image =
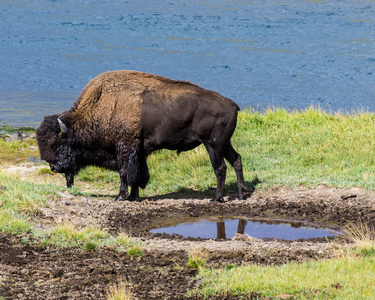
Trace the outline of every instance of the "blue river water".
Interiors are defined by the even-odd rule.
[[[375,111],[375,1],[369,0],[179,0],[172,1],[150,0],[145,1],[133,0],[124,1],[114,0],[0,0],[0,124],[37,127],[44,116],[69,109],[87,82],[99,74],[108,70],[129,69],[153,73],[176,79],[187,80],[216,91],[234,100],[243,108],[250,107],[261,110],[271,106],[293,109],[303,109],[313,105],[328,111],[351,112],[361,110]]]

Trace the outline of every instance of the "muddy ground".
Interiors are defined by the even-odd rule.
[[[254,191],[245,201],[231,200],[225,203],[212,203],[203,195],[192,192],[170,194],[147,198],[142,198],[140,202],[115,202],[112,194],[104,192],[99,196],[93,192],[91,196],[75,196],[67,192],[60,194],[60,199],[51,201],[48,207],[40,208],[35,217],[35,223],[42,228],[50,228],[60,223],[68,222],[73,224],[78,228],[94,225],[114,234],[125,231],[140,243],[144,249],[143,255],[137,258],[106,248],[92,252],[85,252],[79,249],[59,250],[52,247],[43,248],[23,243],[24,236],[15,236],[0,234],[0,295],[8,299],[105,299],[107,289],[119,279],[127,281],[135,299],[183,299],[188,290],[199,286],[196,269],[186,266],[189,251],[193,249],[204,249],[209,255],[207,266],[211,268],[223,267],[229,264],[281,264],[291,261],[302,261],[332,257],[338,249],[346,245],[342,238],[326,238],[291,241],[271,239],[254,239],[245,235],[237,235],[231,239],[221,240],[184,238],[178,235],[150,234],[149,230],[158,226],[168,224],[177,219],[184,220],[194,217],[216,216],[303,221],[309,225],[319,225],[336,229],[343,228],[347,222],[364,221],[371,226],[375,226],[375,193],[356,188],[350,189],[336,189],[322,185],[310,190],[302,187],[293,190],[283,187],[276,187],[266,191]],[[241,299],[232,295],[221,295],[214,299]],[[257,297],[256,293],[249,292],[248,298]]]

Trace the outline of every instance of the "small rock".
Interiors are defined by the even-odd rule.
[[[27,134],[26,137],[27,140],[34,139],[36,139],[36,134],[34,133],[30,134]]]
[[[249,242],[254,240],[256,239],[246,234],[242,234],[236,233],[236,235],[231,239],[234,240],[245,241]]]
[[[42,270],[37,272],[34,277],[41,278],[39,277],[50,278],[52,274],[51,273],[50,271],[46,269],[42,269]]]
[[[82,275],[83,274],[87,274],[92,273],[95,269],[96,268],[89,266],[87,266],[85,267],[81,270]]]
[[[347,193],[349,194],[345,194],[341,195],[341,198],[344,200],[351,198],[356,198],[357,196],[358,195],[351,193]]]
[[[21,141],[23,140],[23,136],[22,133],[18,132],[17,133],[10,135],[8,139],[7,137],[7,142],[17,141]]]
[[[40,159],[34,156],[29,156],[27,159],[27,161],[38,164],[46,163],[46,161]]]
[[[23,269],[19,272],[23,275],[25,275],[29,273],[30,272],[26,269]]]
[[[66,281],[66,284],[73,286],[78,286],[85,285],[89,284],[89,281],[86,279],[80,276],[76,276],[78,277],[70,278]]]
[[[52,270],[50,271],[52,275],[54,278],[61,277],[63,275],[64,271],[63,269],[55,269],[57,270]]]

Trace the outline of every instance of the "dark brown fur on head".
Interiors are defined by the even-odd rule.
[[[85,143],[90,139],[90,134],[83,135],[81,139],[73,134],[69,118],[69,112],[64,112],[58,115],[46,116],[36,132],[38,145],[41,158],[49,163],[52,171],[65,174],[68,188],[72,186],[74,181],[74,176],[83,168],[89,165],[94,165],[106,168],[114,171],[118,171],[118,163],[114,148],[109,148],[105,149],[100,147],[95,147],[95,141],[91,141],[93,146],[89,148],[82,146],[81,140]],[[129,163],[128,184],[136,184],[144,189],[149,179],[149,176],[144,152],[140,158],[136,150],[139,151],[139,143],[137,148],[132,154]],[[59,118],[69,132],[62,134],[61,124],[59,124]]]
[[[39,127],[36,131],[36,137],[39,149],[41,155],[41,159],[42,159],[50,163],[56,162],[57,158],[56,149],[54,149],[59,143],[59,134],[61,131],[58,121],[58,115],[54,115],[50,116],[46,116],[43,121]]]
[[[42,159],[47,161],[50,165],[52,171],[60,173],[71,174],[76,174],[80,168],[80,164],[76,164],[79,160],[79,150],[75,148],[71,138],[69,138],[67,133],[70,127],[69,123],[66,122],[61,115],[53,115],[51,116],[46,116],[36,132],[36,136],[40,153]]]

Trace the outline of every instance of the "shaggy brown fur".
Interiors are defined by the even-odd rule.
[[[93,137],[104,147],[112,142],[113,137],[120,138],[126,136],[126,141],[131,141],[139,135],[141,128],[143,94],[148,93],[157,93],[157,97],[153,97],[152,101],[156,103],[161,102],[170,102],[187,93],[197,93],[197,89],[202,90],[198,85],[185,81],[176,81],[160,76],[136,71],[121,70],[102,73],[88,83],[77,99],[69,113],[63,116],[73,123],[71,123],[72,129],[77,132],[90,132],[90,144]]]

